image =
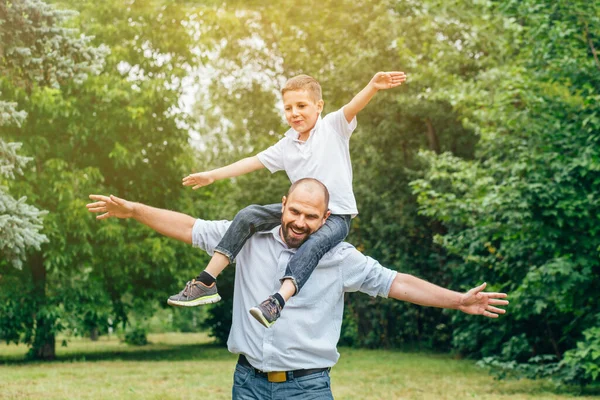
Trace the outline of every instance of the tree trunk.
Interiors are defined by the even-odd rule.
[[[437,154],[440,154],[441,150],[438,137],[436,132],[430,119],[425,119],[425,123],[427,127],[427,130],[426,135],[428,140],[429,148],[429,149],[433,151]]]
[[[36,337],[32,348],[33,352],[33,358],[39,360],[53,360],[56,358],[55,347],[55,338],[54,334],[51,334],[47,331],[48,327],[45,323],[40,328],[40,320],[38,320],[38,324],[36,330]],[[53,321],[44,321],[46,322],[50,322],[50,328]]]
[[[47,305],[46,288],[47,272],[43,263],[43,256],[41,252],[38,252],[30,258],[33,286],[32,299],[36,305],[36,311],[33,317],[35,320],[35,330],[33,343],[29,354],[33,358],[41,360],[54,360],[56,355],[55,350],[56,339],[54,332],[55,317],[51,313],[47,313],[44,309]]]
[[[547,320],[546,323],[546,327],[548,338],[556,355],[558,359],[562,359],[563,355],[555,338],[555,336]]]
[[[98,341],[99,337],[99,331],[98,327],[94,327],[90,329],[90,337],[91,341]]]

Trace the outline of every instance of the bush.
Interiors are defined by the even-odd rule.
[[[576,348],[570,350],[566,352],[561,363],[563,373],[561,377],[565,383],[575,384],[583,386],[592,383],[600,383],[600,327],[593,327],[583,332],[584,340],[578,342]]]
[[[139,326],[126,331],[124,338],[124,342],[130,345],[141,346],[148,344],[147,335],[147,330],[144,328]]]
[[[533,357],[526,361],[520,363],[514,360],[503,359],[499,357],[486,357],[477,363],[480,367],[488,367],[491,373],[500,379],[511,378],[527,378],[531,379],[544,378],[551,378],[558,386],[567,385],[576,385],[582,387],[592,384],[600,384],[600,327],[593,327],[583,332],[584,340],[577,342],[576,348],[567,351],[560,362],[555,355],[542,355]]]

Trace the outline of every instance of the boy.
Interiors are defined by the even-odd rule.
[[[227,166],[210,171],[193,174],[183,178],[183,186],[193,186],[194,190],[212,183],[216,180],[238,176],[266,167],[273,173],[284,169],[293,183],[303,178],[315,178],[324,183],[330,194],[328,211],[323,215],[310,215],[307,221],[301,218],[281,231],[287,233],[286,242],[291,243],[298,249],[288,264],[279,291],[249,311],[262,324],[268,328],[277,320],[287,301],[295,294],[299,292],[323,255],[345,239],[349,232],[351,218],[357,215],[356,203],[352,189],[352,172],[349,149],[349,139],[356,126],[356,114],[364,108],[378,91],[399,86],[407,79],[403,72],[377,72],[363,90],[341,109],[321,118],[324,103],[321,97],[321,87],[315,79],[304,74],[289,79],[281,91],[283,98],[285,116],[290,128],[279,142],[255,156],[246,158]],[[263,206],[250,205],[239,212],[221,241],[205,270],[195,279],[187,283],[182,291],[168,299],[168,304],[179,306],[193,306],[217,302],[220,298],[216,286],[216,278],[229,263],[233,261],[247,239],[256,232],[272,229],[281,223],[282,204]],[[311,235],[315,222],[321,228]]]

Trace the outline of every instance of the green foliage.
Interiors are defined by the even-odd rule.
[[[555,374],[561,382],[592,383],[599,378],[588,369],[584,374],[566,356],[594,349],[594,340],[580,341],[581,336],[597,325],[596,315],[600,309],[597,296],[600,241],[598,234],[600,183],[600,121],[597,116],[600,66],[595,53],[600,25],[598,4],[586,2],[543,2],[532,0],[519,2],[498,2],[498,11],[511,20],[520,45],[511,61],[481,72],[476,80],[460,82],[453,94],[453,108],[459,112],[463,122],[480,136],[475,160],[467,160],[448,154],[421,153],[429,168],[424,177],[411,183],[423,215],[443,223],[447,232],[436,236],[436,241],[451,253],[462,258],[463,264],[452,270],[453,281],[462,282],[474,278],[496,283],[495,289],[509,292],[511,296],[510,314],[503,324],[492,326],[486,321],[469,321],[461,316],[457,317],[453,343],[461,352],[474,356],[496,356],[489,359],[515,374],[533,377]]]
[[[41,244],[47,241],[47,237],[40,232],[42,228],[42,218],[46,213],[26,203],[26,195],[18,199],[13,198],[2,184],[5,179],[15,179],[15,173],[21,175],[26,164],[31,159],[17,154],[17,150],[21,147],[21,143],[7,143],[0,139],[0,179],[0,204],[0,252],[15,268],[21,268],[27,249],[33,248],[39,251]]]
[[[207,331],[209,327],[206,322],[208,311],[206,307],[195,307],[191,308],[181,308],[173,309],[171,313],[172,317],[171,325],[167,331],[170,332],[175,331],[188,333],[201,332]]]
[[[562,374],[561,378],[567,383],[583,385],[598,381],[600,376],[600,328],[596,326],[583,331],[584,340],[577,342],[576,347],[565,352],[564,357],[560,364],[562,368]]]
[[[560,369],[559,363],[556,361],[556,357],[551,355],[533,357],[525,363],[519,363],[516,361],[501,361],[495,357],[485,357],[477,363],[479,367],[489,368],[490,373],[500,379],[522,379],[520,378],[534,379],[547,378],[551,376],[556,376]]]
[[[109,317],[116,325],[129,326],[129,315],[149,315],[203,267],[209,258],[130,221],[95,221],[83,207],[90,192],[108,193],[205,218],[231,218],[243,205],[279,202],[288,185],[286,176],[263,171],[193,191],[181,189],[180,178],[188,173],[221,166],[274,144],[286,129],[281,113],[278,89],[288,77],[305,72],[321,81],[327,113],[344,105],[380,70],[404,70],[409,81],[399,89],[380,93],[359,116],[359,127],[352,140],[354,187],[360,213],[353,221],[349,242],[385,265],[460,291],[486,280],[490,289],[511,293],[510,314],[496,321],[355,295],[346,298],[342,343],[372,347],[414,344],[433,349],[454,349],[467,357],[482,358],[508,375],[536,377],[552,375],[560,382],[585,384],[598,382],[597,333],[600,180],[599,47],[600,11],[595,2],[522,0],[464,2],[456,0],[278,2],[277,8],[262,1],[205,2],[193,5],[172,1],[60,1],[61,7],[78,10],[78,16],[32,0],[1,4],[0,104],[1,148],[7,159],[1,166],[24,174],[2,180],[14,198],[27,198],[31,218],[37,210],[49,210],[41,232],[38,221],[28,229],[49,239],[30,255],[21,272],[0,260],[0,338],[32,344],[38,356],[61,330],[78,334],[107,329]],[[216,340],[224,344],[230,329],[233,267],[218,279],[223,301],[209,309],[208,323]],[[192,116],[183,112],[180,100],[199,88]],[[188,144],[188,133],[198,151],[196,156]],[[26,164],[22,155],[35,155],[35,161]],[[175,309],[174,321],[188,317]],[[181,329],[194,329],[193,324],[180,323]],[[16,144],[24,143],[17,157]]]
[[[3,97],[8,97],[9,101],[0,100],[2,137],[0,141],[2,174],[4,178],[14,179],[15,172],[29,178],[30,171],[23,168],[29,159],[16,154],[17,145],[10,140],[23,140],[23,135],[19,135],[27,124],[28,111],[16,109],[25,106],[26,96],[50,86],[56,88],[69,81],[79,83],[90,73],[98,73],[107,49],[89,45],[91,38],[66,28],[61,25],[71,13],[59,11],[40,1],[31,0],[14,3],[5,1],[0,6],[0,36],[2,40],[0,59],[0,87]],[[45,213],[38,210],[46,208],[44,204],[40,204],[32,193],[20,190],[23,180],[15,182],[8,181],[11,190],[19,194],[16,201],[3,186],[0,190],[0,224],[2,228],[2,245],[0,249],[7,255],[13,265],[20,268],[27,250],[36,249],[36,254],[28,259],[28,264],[24,267],[31,275],[8,270],[9,278],[1,281],[3,300],[8,299],[8,307],[3,310],[9,317],[1,319],[0,335],[8,341],[23,341],[32,345],[30,356],[35,358],[50,359],[54,358],[55,334],[64,328],[60,321],[60,310],[52,305],[53,295],[46,292],[47,272],[40,254],[41,244],[50,240],[50,235],[41,233],[41,218]],[[13,287],[8,285],[11,273],[20,278]],[[19,307],[20,299],[27,299],[27,305]],[[33,154],[32,149],[25,145],[25,153]],[[33,206],[25,203],[28,194]],[[10,301],[11,295],[16,295],[17,301]]]
[[[527,378],[531,379],[550,378],[558,385],[575,385],[583,387],[597,381],[600,374],[600,328],[592,327],[583,332],[584,339],[578,342],[575,348],[566,351],[561,361],[555,355],[543,355],[531,357],[527,362],[505,361],[510,359],[504,354],[500,357],[486,357],[479,361],[478,365],[489,369],[491,373],[500,379],[513,378]],[[505,345],[503,352],[507,349]],[[522,350],[527,351],[527,347]]]
[[[147,330],[139,325],[135,327],[131,328],[125,332],[124,338],[124,342],[130,345],[139,346],[143,346],[148,344],[147,334]]]
[[[22,0],[17,2],[5,1],[0,4],[0,36],[2,43],[0,58],[0,76],[16,85],[30,90],[34,85],[47,86],[57,88],[69,82],[82,83],[91,74],[97,74],[102,68],[103,61],[108,49],[104,46],[91,46],[92,36],[80,35],[78,31],[65,26],[65,21],[77,14],[70,10],[61,10],[41,0]]]
[[[355,317],[352,308],[352,304],[349,303],[347,295],[345,301],[345,305],[342,324],[342,329],[340,334],[339,345],[342,346],[348,346],[350,347],[357,346],[359,342],[358,321]]]
[[[117,221],[96,222],[84,207],[89,193],[112,193],[165,208],[198,209],[198,204],[184,196],[180,184],[181,175],[188,171],[187,132],[180,127],[185,118],[175,107],[183,90],[183,78],[193,57],[182,21],[186,13],[172,3],[157,1],[137,2],[124,12],[122,2],[77,2],[65,5],[79,10],[79,18],[70,20],[68,29],[62,24],[65,18],[39,18],[32,22],[26,17],[38,14],[23,12],[22,23],[32,23],[31,29],[11,31],[41,34],[55,23],[55,32],[80,38],[73,44],[80,47],[81,59],[68,52],[63,54],[64,70],[73,79],[63,79],[62,70],[43,74],[44,79],[25,73],[28,61],[12,58],[1,66],[13,74],[0,81],[1,91],[27,115],[21,126],[3,127],[3,137],[22,142],[24,154],[35,154],[35,159],[20,180],[11,183],[11,192],[27,197],[32,206],[49,211],[42,230],[49,240],[23,267],[23,273],[4,270],[0,281],[2,302],[18,292],[17,299],[27,299],[26,308],[18,301],[10,301],[2,311],[0,335],[7,340],[31,343],[34,356],[53,358],[55,334],[63,330],[83,335],[95,330],[105,332],[110,316],[114,323],[126,325],[131,310],[149,313],[185,280],[196,253],[131,222]],[[39,2],[25,2],[44,15],[57,9]],[[154,29],[154,23],[164,17],[176,22],[167,29]],[[33,46],[29,41],[11,36],[15,47]],[[80,83],[76,71],[87,72],[88,79]],[[40,49],[31,47],[32,57],[37,57]],[[19,284],[13,290],[7,286],[16,280]],[[57,15],[75,15],[56,11]],[[46,39],[62,41],[50,35]]]

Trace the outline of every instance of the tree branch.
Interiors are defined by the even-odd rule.
[[[585,35],[585,39],[587,42],[590,48],[596,64],[597,67],[600,71],[600,60],[599,60],[597,52],[591,39],[589,36],[588,22],[584,22],[585,30],[584,28]]]

